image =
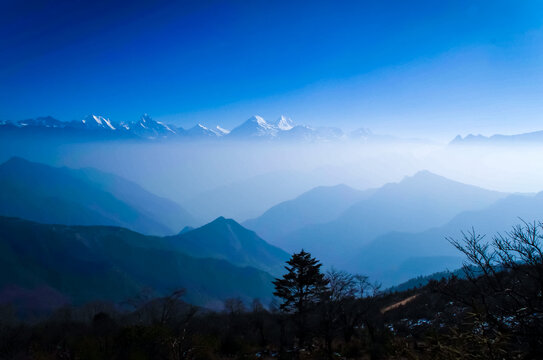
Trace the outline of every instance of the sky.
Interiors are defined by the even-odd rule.
[[[543,1],[260,1],[45,1],[0,0],[0,120],[15,120],[48,115],[67,121],[82,118],[90,113],[103,115],[115,120],[132,120],[147,112],[156,119],[186,127],[199,123],[233,128],[255,113],[272,120],[283,114],[302,124],[317,126],[337,126],[346,129],[369,128],[376,132],[396,135],[451,137],[457,134],[478,133],[515,133],[543,129]]]

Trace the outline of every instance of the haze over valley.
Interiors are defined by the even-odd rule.
[[[0,167],[2,201],[1,214],[47,224],[119,226],[147,235],[167,236],[183,232],[196,236],[196,229],[226,218],[248,234],[282,250],[284,254],[306,249],[322,261],[326,268],[336,268],[364,274],[386,286],[397,285],[412,278],[461,267],[462,259],[446,239],[473,228],[488,233],[504,231],[521,220],[537,221],[541,207],[538,184],[542,184],[540,162],[535,161],[541,148],[537,142],[528,141],[512,147],[501,144],[479,143],[457,144],[457,139],[445,144],[428,140],[413,141],[384,136],[371,140],[344,136],[333,139],[300,139],[285,141],[272,135],[261,137],[252,133],[226,141],[222,136],[187,138],[104,138],[112,129],[86,129],[75,138],[40,123],[31,128],[24,126],[13,142],[13,127],[3,128],[2,154],[6,160]],[[213,236],[198,235],[194,239],[206,257],[222,259],[224,254]],[[275,274],[280,273],[285,255],[264,265],[254,262],[242,263]],[[175,250],[194,257],[192,250],[177,246]],[[228,237],[231,230],[217,234]],[[261,130],[257,122],[255,134]],[[248,244],[239,244],[248,251]],[[39,145],[43,151],[33,151]]]

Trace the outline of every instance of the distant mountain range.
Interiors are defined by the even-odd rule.
[[[450,180],[426,171],[421,171],[396,183],[391,183],[377,189],[360,191],[344,186],[316,188],[292,200],[283,202],[271,208],[259,217],[243,222],[244,226],[254,230],[273,244],[291,252],[303,248],[321,260],[325,266],[332,266],[352,272],[365,274],[387,286],[395,285],[420,275],[427,275],[440,271],[458,269],[462,264],[463,256],[445,239],[450,236],[460,238],[463,231],[475,230],[490,237],[498,232],[506,231],[523,220],[532,222],[543,220],[543,192],[533,195],[510,194],[492,191]]]
[[[256,297],[271,300],[270,280],[282,273],[290,252],[306,249],[325,265],[367,275],[389,287],[417,276],[460,267],[463,258],[446,240],[447,236],[461,236],[460,232],[471,229],[491,235],[498,231],[505,231],[522,219],[529,221],[539,220],[543,211],[543,192],[535,195],[514,195],[492,191],[450,180],[427,171],[421,171],[396,183],[389,183],[379,188],[361,191],[342,185],[317,187],[292,199],[273,206],[259,216],[241,224],[221,216],[197,229],[195,219],[178,204],[154,195],[128,180],[90,168],[79,169],[57,168],[15,157],[0,165],[0,260],[4,265],[0,265],[0,300],[24,295],[29,299],[42,296],[52,303],[81,302],[98,299],[120,301],[149,286],[161,295],[178,287],[186,287],[190,294],[190,302],[216,307],[225,297],[240,296],[247,300]],[[226,196],[231,192],[223,189],[208,196],[216,204],[227,203],[235,207],[238,199]],[[247,196],[258,196],[271,185],[254,180],[259,186],[253,189],[246,184],[240,184]],[[286,174],[280,172],[271,183],[279,185]],[[289,128],[286,119],[280,126]],[[80,289],[82,283],[90,289]]]
[[[350,205],[344,198],[345,188],[341,191],[329,191],[327,195],[317,200],[310,193],[271,209],[258,218],[244,223],[248,227],[254,230],[262,236],[271,235],[268,240],[289,252],[297,251],[303,247],[325,263],[339,267],[346,264],[353,253],[379,236],[393,231],[416,232],[445,224],[462,211],[482,209],[507,196],[507,194],[487,190],[453,181],[426,171],[422,171],[412,176],[404,178],[401,182],[387,184],[378,189],[351,195],[351,199],[359,198]],[[288,225],[293,231],[283,233],[279,230],[270,230],[274,227],[281,228],[281,223],[289,216],[303,220],[297,223],[308,222],[308,225]],[[289,209],[312,209],[306,219],[305,212],[295,215],[296,210],[290,211]],[[323,218],[329,220],[322,222],[316,222],[318,217],[311,213],[321,213]],[[334,219],[330,219],[335,207],[335,214],[340,213]],[[285,208],[283,212],[277,212],[278,208]]]
[[[297,124],[287,117],[282,115],[274,121],[266,121],[262,116],[254,115],[233,129],[229,130],[220,126],[210,127],[202,124],[198,124],[190,128],[186,128],[157,121],[147,114],[142,115],[138,120],[128,121],[116,121],[100,115],[91,114],[80,120],[62,121],[50,116],[40,117],[16,121],[0,120],[0,135],[19,135],[48,137],[63,136],[70,136],[74,140],[167,140],[210,140],[285,141],[326,142],[342,140],[350,140],[360,142],[394,142],[427,143],[428,139],[412,138],[405,139],[383,134],[374,134],[369,128],[361,128],[346,132],[339,128],[329,126],[315,127]],[[543,131],[535,131],[527,133],[508,135],[499,134],[488,136],[469,134],[465,136],[458,135],[450,141],[449,145],[514,144],[524,144],[543,143]]]
[[[144,289],[151,289],[154,296],[162,296],[182,287],[187,290],[186,300],[194,304],[220,309],[223,299],[238,297],[248,302],[257,297],[266,303],[271,300],[273,289],[273,276],[261,269],[277,272],[288,256],[285,252],[268,244],[253,233],[231,220],[220,218],[205,226],[173,237],[158,237],[146,236],[120,227],[47,225],[14,218],[0,217],[0,303],[4,302],[3,295],[16,300],[18,295],[24,296],[33,293],[36,299],[46,295],[56,307],[65,302],[77,304],[97,300],[120,302],[134,297]]]
[[[543,220],[543,192],[533,195],[511,195],[497,201],[482,209],[461,212],[445,224],[419,232],[393,232],[379,236],[353,254],[346,268],[367,274],[382,281],[387,285],[397,284],[418,275],[447,270],[453,270],[461,266],[462,262],[461,254],[447,241],[445,237],[462,238],[461,232],[475,230],[478,234],[486,235],[489,240],[498,233],[504,233],[523,221],[531,222]],[[425,267],[423,262],[428,263]]]
[[[501,145],[505,144],[510,145],[535,144],[543,144],[543,131],[536,131],[534,132],[510,135],[504,135],[498,134],[490,136],[476,135],[470,134],[464,137],[458,135],[449,143],[452,145]]]
[[[362,128],[347,134],[338,128],[330,127],[319,127],[315,128],[304,125],[297,125],[289,118],[281,115],[275,122],[268,122],[259,116],[255,115],[230,131],[219,126],[212,128],[199,124],[187,129],[155,120],[145,113],[139,120],[117,122],[99,115],[90,115],[79,121],[64,122],[49,116],[12,122],[6,121],[0,122],[0,134],[15,134],[35,136],[70,136],[76,139],[107,139],[184,140],[257,140],[310,141],[333,141],[343,139],[350,139],[358,141],[372,141],[399,140],[392,137],[373,134],[370,130]]]
[[[370,190],[362,191],[354,189],[346,185],[338,185],[334,186],[320,186],[306,192],[294,199],[282,202],[272,207],[257,218],[251,219],[243,222],[243,225],[254,230],[259,234],[270,241],[280,241],[281,238],[292,232],[311,225],[326,223],[334,220],[340,216],[343,212],[356,203],[370,196],[376,190]]]
[[[184,226],[196,224],[194,218],[178,204],[150,193],[135,183],[114,175],[101,172],[91,168],[81,169],[57,168],[15,157],[0,165],[0,215],[18,217],[38,222],[71,225],[106,225],[123,226],[142,233],[156,235],[169,235],[179,232]]]

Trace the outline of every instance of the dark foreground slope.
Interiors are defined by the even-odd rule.
[[[195,304],[211,307],[219,306],[225,298],[238,297],[247,301],[258,297],[266,303],[271,298],[273,278],[268,273],[249,267],[239,267],[219,259],[198,259],[172,249],[160,248],[160,238],[142,235],[123,228],[99,226],[70,226],[41,224],[14,218],[0,217],[0,288],[3,294],[9,293],[13,300],[14,292],[40,289],[57,294],[59,298],[76,304],[96,300],[120,302],[135,296],[144,289],[151,289],[156,297],[164,295],[182,287],[187,290],[186,300]]]
[[[50,319],[34,325],[19,324],[13,317],[0,317],[0,353],[3,359],[58,358],[59,352],[67,358],[128,359],[279,359],[417,359],[422,360],[445,359],[541,359],[543,355],[543,325],[541,291],[541,259],[535,264],[468,280],[451,277],[441,280],[437,278],[424,286],[404,291],[367,294],[363,297],[351,294],[346,277],[335,278],[343,286],[330,288],[333,296],[324,298],[306,313],[307,344],[301,351],[297,337],[297,315],[264,309],[257,301],[250,308],[236,301],[230,302],[226,310],[221,312],[199,311],[171,298],[153,300],[129,312],[121,312],[113,308],[97,307],[69,308],[52,315]],[[502,286],[511,290],[502,292]]]

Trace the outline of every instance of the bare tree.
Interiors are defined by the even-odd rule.
[[[472,313],[474,321],[481,324],[480,335],[487,340],[489,357],[501,358],[501,354],[494,352],[496,339],[504,334],[511,334],[516,350],[527,353],[530,358],[543,358],[543,339],[540,335],[543,331],[543,223],[529,223],[522,221],[522,224],[516,226],[504,234],[498,234],[490,240],[472,230],[462,234],[462,240],[447,239],[468,258],[463,267],[468,286],[455,286],[449,288],[448,295],[468,307]],[[453,278],[448,284],[453,284],[458,281]]]

